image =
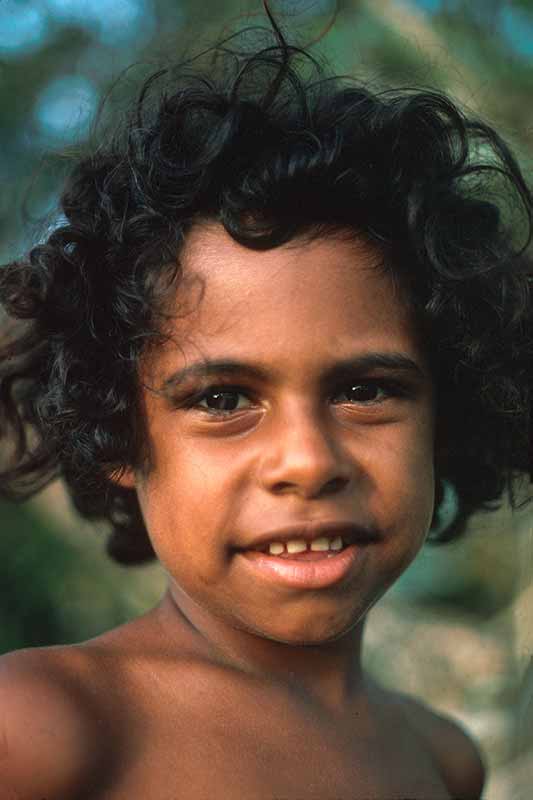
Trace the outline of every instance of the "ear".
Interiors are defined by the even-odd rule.
[[[109,480],[123,488],[132,489],[136,488],[136,477],[133,469],[129,468],[126,468],[122,471],[116,470],[108,475]]]

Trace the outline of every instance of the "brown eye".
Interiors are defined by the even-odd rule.
[[[343,402],[365,403],[380,402],[391,394],[379,384],[375,382],[368,382],[366,383],[352,383],[348,389],[341,393],[338,397],[344,395],[349,399]]]
[[[237,387],[212,387],[199,396],[195,405],[205,411],[212,414],[218,414],[231,413],[241,409],[237,408],[239,396],[247,396]],[[205,400],[208,405],[207,408],[199,404]]]
[[[210,416],[228,417],[239,411],[245,410],[248,406],[239,407],[239,397],[250,399],[250,394],[244,387],[223,384],[219,385],[212,385],[190,397],[182,403],[182,407],[198,410]],[[344,385],[344,389],[336,394],[335,398],[347,398],[341,399],[338,403],[372,405],[377,405],[394,396],[404,396],[408,393],[405,388],[392,381],[378,380],[354,381]]]

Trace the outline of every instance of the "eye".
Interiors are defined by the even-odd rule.
[[[232,398],[240,396],[247,396],[242,387],[220,386],[212,386],[196,397],[196,402],[192,403],[193,407],[201,408],[211,414],[216,415],[225,415],[241,409],[233,407],[235,404]],[[199,403],[204,400],[208,401],[212,397],[216,405],[222,405],[222,408],[202,408]]]
[[[212,385],[203,391],[189,398],[184,405],[188,408],[196,408],[212,416],[226,417],[238,411],[242,411],[246,406],[239,408],[239,397],[251,398],[249,392],[240,386]],[[341,400],[340,404],[358,405],[367,406],[380,404],[392,397],[401,395],[406,393],[404,388],[392,381],[376,380],[365,380],[346,383],[343,391],[334,396],[338,398],[344,395],[349,400]],[[206,405],[202,405],[205,401]]]
[[[340,393],[350,398],[357,403],[368,404],[381,402],[393,393],[391,386],[385,386],[383,383],[375,381],[364,381],[362,382],[353,382],[346,390]]]

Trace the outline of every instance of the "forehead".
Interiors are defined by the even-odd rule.
[[[290,362],[296,359],[303,368],[315,358],[337,358],[366,350],[403,349],[413,354],[419,351],[415,326],[405,295],[384,269],[379,249],[363,240],[332,235],[309,242],[300,238],[275,249],[258,251],[239,245],[220,225],[210,224],[197,227],[190,232],[180,256],[183,274],[175,299],[179,314],[172,322],[169,332],[171,339],[163,350],[162,359],[175,358],[177,341],[182,361],[201,353],[213,357],[243,356],[257,354]]]

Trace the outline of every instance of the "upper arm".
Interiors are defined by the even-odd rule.
[[[43,797],[59,800],[72,797],[72,791],[79,783],[80,777],[86,766],[89,753],[86,727],[75,700],[62,681],[61,676],[54,673],[46,659],[39,658],[39,651],[24,650],[0,657],[0,790],[0,796],[15,800],[32,800]]]
[[[473,740],[460,725],[452,721],[441,718],[440,728],[441,732],[438,747],[438,754],[441,760],[442,770],[448,788],[456,800],[480,800],[486,779],[487,769],[479,749]]]
[[[454,800],[481,800],[487,776],[487,767],[479,747],[461,724],[444,715],[436,713],[423,704],[411,700],[416,709],[415,714],[419,729],[429,747],[444,781]]]

